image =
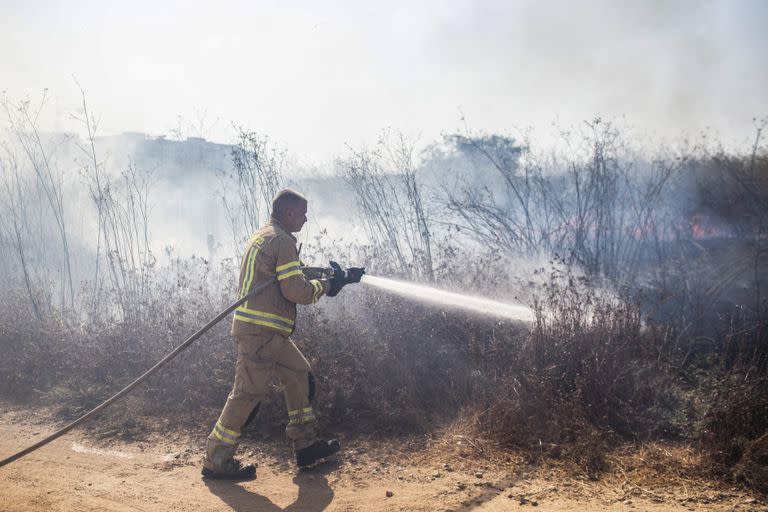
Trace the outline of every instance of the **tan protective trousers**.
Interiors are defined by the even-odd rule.
[[[277,377],[283,387],[289,418],[286,434],[293,442],[296,450],[309,446],[316,440],[314,412],[309,402],[309,363],[290,338],[280,334],[235,336],[238,352],[234,384],[226,403],[213,430],[207,439],[205,466],[212,470],[221,470],[232,458],[236,450],[244,424],[257,404],[267,398],[270,383],[273,377]]]

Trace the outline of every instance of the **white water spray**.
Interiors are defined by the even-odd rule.
[[[511,319],[531,323],[534,319],[533,311],[529,307],[522,305],[505,303],[485,298],[449,292],[436,288],[378,277],[366,275],[362,277],[362,282],[403,296],[444,306],[458,308],[475,312],[480,314]]]

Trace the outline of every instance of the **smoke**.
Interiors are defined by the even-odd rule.
[[[638,210],[649,204],[647,192],[660,163],[674,165],[695,150],[693,144],[679,150],[644,151],[637,145],[637,133],[603,120],[562,132],[563,146],[572,150],[549,153],[536,148],[535,141],[499,135],[447,135],[413,158],[431,243],[434,282],[452,282],[458,289],[491,292],[507,287],[516,279],[529,279],[530,268],[559,254],[594,275],[607,270],[633,284],[645,273],[644,282],[653,282],[657,260],[668,258],[677,240],[689,231],[691,240],[735,234],[732,223],[743,217],[740,210],[719,209],[696,187],[702,176],[696,165],[671,177],[646,213],[653,222],[638,222]],[[232,171],[231,146],[199,139],[173,140],[136,133],[94,138],[99,168],[110,178],[110,188],[122,208],[131,201],[145,200],[148,207],[145,232],[138,224],[134,229],[146,242],[158,266],[195,255],[215,260],[239,259],[243,241],[234,231],[221,197],[227,192],[233,194],[233,181],[221,178]],[[334,168],[297,171],[286,165],[282,182],[309,197],[309,221],[297,238],[306,246],[301,257],[310,264],[324,264],[329,258],[356,265],[373,264],[379,274],[418,281],[419,275],[407,264],[393,267],[391,253],[368,238],[353,187]],[[91,164],[83,153],[84,142],[73,135],[49,134],[42,143],[61,182],[76,284],[93,278],[92,268],[98,246],[97,207],[82,170]],[[27,218],[36,221],[25,240],[35,279],[56,281],[62,268],[55,251],[47,250],[55,240],[44,204],[23,203]],[[614,177],[604,185],[617,188],[604,201],[574,206],[576,185],[587,184],[597,144]],[[512,257],[533,262],[492,277],[492,283],[473,281],[457,283],[457,275],[474,275],[475,260]],[[20,275],[8,220],[1,234],[3,258],[11,272]],[[148,183],[142,197],[133,196],[123,172],[132,168]],[[422,236],[424,232],[404,215],[394,231],[403,237]],[[721,170],[705,151],[697,154],[710,164],[712,177],[704,190],[719,191],[714,181]],[[385,219],[399,218],[386,208],[407,208],[405,190],[397,198],[402,201],[374,213]],[[504,303],[480,305],[476,312],[501,311],[524,317],[523,311],[508,312]],[[22,150],[15,149],[21,173],[32,177]],[[592,262],[602,255],[614,257],[609,266]],[[412,297],[445,296],[443,292],[416,293]],[[617,235],[611,245],[598,246],[608,235]],[[467,296],[452,297],[454,307],[467,301]],[[532,226],[526,225],[522,207],[531,213]],[[398,182],[397,167],[385,170]],[[423,253],[415,250],[413,260],[421,264]],[[466,205],[476,208],[462,218]],[[599,209],[604,218],[596,220],[594,215]],[[400,149],[376,146],[381,151]],[[647,244],[655,236],[656,248]],[[580,238],[572,233],[578,226]]]
[[[115,133],[127,129],[163,134],[177,115],[199,105],[197,125],[205,125],[205,110],[222,119],[254,123],[305,155],[328,159],[349,145],[371,140],[382,126],[411,126],[432,138],[457,125],[457,105],[472,122],[499,133],[512,123],[541,127],[557,115],[569,125],[600,112],[608,116],[625,115],[647,131],[668,137],[713,126],[728,136],[741,139],[749,135],[752,115],[765,115],[768,67],[764,66],[766,3],[753,0],[694,2],[520,2],[470,2],[463,0],[448,3],[426,2],[417,6],[402,2],[360,6],[341,2],[297,6],[239,4],[236,17],[214,9],[203,15],[141,1],[124,7],[94,3],[82,11],[79,31],[69,34],[68,4],[58,1],[43,12],[13,1],[0,6],[7,29],[0,33],[0,48],[7,68],[19,71],[4,75],[2,87],[17,95],[48,87],[67,104],[79,104],[79,94],[72,86],[70,75],[75,72],[103,114],[103,129]],[[183,50],[170,53],[156,49],[176,47],[183,40]],[[48,128],[66,120],[57,115]],[[222,93],[221,77],[227,77],[226,93]],[[258,64],[246,65],[259,53]]]

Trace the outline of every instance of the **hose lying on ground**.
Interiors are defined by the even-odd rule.
[[[250,298],[278,280],[274,277],[256,285],[248,294],[232,304],[204,326],[144,373],[116,394],[98,406],[54,433],[32,445],[0,461],[0,468],[38,449],[63,435],[94,416],[110,405],[126,395],[145,380],[155,373],[188,347],[201,336],[230,313]]]

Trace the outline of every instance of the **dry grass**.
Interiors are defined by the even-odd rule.
[[[339,298],[302,310],[295,339],[311,362],[320,386],[316,405],[324,429],[393,438],[437,434],[447,457],[478,458],[502,465],[520,463],[559,467],[588,480],[604,477],[608,468],[626,476],[628,485],[641,486],[665,475],[683,483],[703,469],[718,477],[736,478],[759,487],[764,460],[760,442],[768,429],[768,304],[763,297],[755,312],[743,306],[716,309],[711,297],[688,290],[691,267],[668,265],[667,286],[651,293],[666,308],[677,287],[687,290],[671,312],[655,323],[647,318],[655,306],[630,289],[608,294],[600,283],[584,278],[560,261],[541,269],[522,286],[509,278],[509,262],[496,251],[474,254],[446,242],[434,244],[441,260],[434,268],[438,286],[481,294],[523,290],[536,307],[537,320],[533,327],[436,309],[359,286],[347,288]],[[228,260],[216,269],[198,257],[148,269],[149,291],[133,312],[134,322],[124,322],[111,309],[90,324],[60,313],[47,316],[44,322],[31,321],[24,294],[8,290],[0,307],[0,396],[18,403],[56,404],[62,419],[74,418],[126,385],[228,304],[237,263]],[[183,427],[204,430],[215,420],[232,382],[234,349],[226,320],[104,418],[104,434],[139,437],[146,416],[161,419],[162,428]],[[371,248],[337,244],[313,247],[318,260],[333,254],[384,273],[393,263]],[[281,437],[286,415],[279,389],[263,405],[249,435]],[[760,237],[754,243],[756,275],[765,261]],[[732,186],[718,208],[727,208],[743,189]],[[760,226],[761,212],[753,208],[748,235]],[[697,448],[695,452],[670,448],[669,441]],[[107,304],[118,304],[109,294],[101,298]],[[745,163],[730,164],[744,171]]]
[[[631,485],[642,486],[656,478],[694,478],[702,468],[715,468],[715,476],[730,476],[734,466],[747,484],[755,470],[741,462],[752,441],[767,429],[765,379],[729,373],[697,380],[685,376],[701,369],[682,367],[667,327],[643,324],[640,302],[599,293],[590,283],[555,264],[535,290],[538,320],[531,330],[516,323],[488,321],[457,312],[440,311],[361,287],[351,288],[334,301],[303,311],[296,337],[319,379],[318,410],[325,430],[393,438],[435,434],[446,458],[469,462],[475,458],[504,468],[520,464],[554,468],[591,481],[616,472],[631,475]],[[17,319],[24,317],[9,302],[0,311],[3,347],[9,356],[0,362],[0,394],[15,401],[57,405],[59,418],[68,421],[98,404],[160,358],[224,304],[212,296],[204,296],[190,280],[155,296],[158,306],[146,324],[81,326],[59,321],[42,332]],[[98,435],[140,439],[159,424],[145,418],[157,418],[164,429],[183,428],[204,432],[215,419],[231,385],[234,348],[225,322],[99,422]],[[272,398],[263,405],[257,421],[248,428],[247,436],[281,438],[285,414],[282,397],[277,386]],[[699,451],[692,452],[652,443],[669,441],[698,442]],[[619,454],[637,445],[630,458]],[[184,271],[200,262],[186,261]]]

